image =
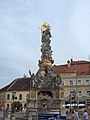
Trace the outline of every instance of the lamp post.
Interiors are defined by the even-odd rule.
[[[70,107],[70,113],[72,113],[72,102],[73,104],[76,100],[76,91],[74,89],[70,95],[69,95]]]
[[[13,116],[14,110],[14,103],[16,92],[14,90],[12,93],[12,101],[13,99],[12,106],[13,106],[11,110],[11,116],[10,120],[14,120],[16,118]]]
[[[70,106],[69,105],[70,115],[71,113],[71,94],[69,94],[69,98]]]
[[[12,94],[13,106],[13,113],[14,111],[14,104],[16,92],[14,91],[13,90]]]

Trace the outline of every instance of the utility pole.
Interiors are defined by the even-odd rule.
[[[77,108],[78,111],[78,83],[77,80],[78,82],[77,77],[77,63],[76,65],[77,60],[75,63],[76,75],[76,96]]]

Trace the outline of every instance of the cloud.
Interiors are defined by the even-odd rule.
[[[44,0],[46,1],[38,0],[40,1],[32,0],[34,1],[29,0],[25,1],[26,0],[14,0],[16,1],[8,0],[1,0],[0,3],[0,67],[1,65],[0,70],[1,75],[0,84],[2,87],[2,81],[4,81],[3,85],[9,82],[14,78],[18,76],[23,76],[24,73],[28,75],[28,71],[30,68],[32,72],[36,72],[38,68],[38,60],[40,60],[41,54],[40,50],[41,44],[41,35],[40,31],[38,27],[44,23],[45,22],[47,22],[51,24],[52,39],[51,43],[53,52],[53,57],[55,61],[55,64],[60,64],[66,62],[67,59],[73,55],[73,56],[86,59],[88,55],[90,52],[89,48],[89,44],[90,34],[89,35],[90,27],[90,15],[89,17],[90,9],[90,1],[86,0],[77,0],[73,1],[73,0],[69,1],[65,0]],[[6,76],[3,75],[6,74]]]
[[[81,2],[77,2],[77,4],[75,5],[73,14],[71,18],[70,24],[70,28],[73,35],[77,41],[84,45],[85,45],[86,42],[84,41],[87,40],[88,41],[90,37],[89,30],[90,32],[90,21],[89,23],[90,19],[90,14],[89,16],[90,11],[89,6],[90,6],[90,2],[85,2],[85,0]]]
[[[83,58],[90,53],[89,46],[90,33],[89,35],[90,27],[90,21],[89,23],[90,19],[90,14],[89,16],[90,11],[89,7],[90,5],[90,1],[86,2],[88,1],[83,0],[81,1],[79,1],[75,2],[75,3],[73,7],[73,13],[70,19],[69,24],[69,30],[72,37],[72,41],[76,44],[75,47],[76,47],[75,52],[76,55],[77,53],[77,56]]]

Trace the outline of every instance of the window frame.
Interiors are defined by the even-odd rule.
[[[77,80],[77,84],[80,85],[81,85],[81,80],[79,80],[81,79]]]
[[[85,84],[86,85],[90,85],[90,80],[88,79],[86,79]],[[87,81],[88,81],[88,82],[87,83]]]
[[[73,80],[69,80],[70,87],[71,86],[75,85],[73,84]]]
[[[78,92],[78,96],[81,97],[82,97],[82,90],[79,90]],[[81,93],[80,94],[80,92],[81,92]]]
[[[90,97],[90,90],[87,90],[86,93],[86,97]]]
[[[22,100],[22,94],[19,94],[19,100]]]
[[[10,100],[10,94],[7,94],[7,100]]]

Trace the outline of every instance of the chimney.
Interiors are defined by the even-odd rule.
[[[67,61],[68,68],[69,68],[71,63],[70,64],[70,60]]]
[[[71,64],[73,61],[73,59],[71,59]]]

